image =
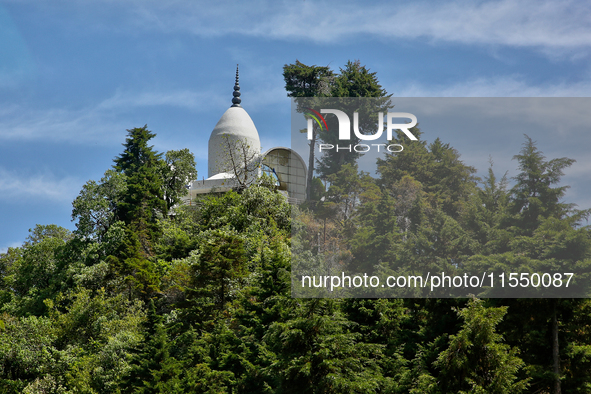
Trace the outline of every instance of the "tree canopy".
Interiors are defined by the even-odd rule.
[[[187,150],[158,153],[149,143],[156,136],[145,127],[130,129],[122,152],[100,180],[87,182],[73,202],[74,232],[55,225],[37,225],[23,244],[0,254],[0,392],[8,393],[586,393],[591,385],[591,303],[590,299],[591,233],[583,220],[589,211],[575,209],[564,200],[566,187],[559,182],[572,159],[546,159],[529,136],[515,158],[517,177],[497,177],[491,167],[483,179],[476,178],[475,170],[462,162],[458,151],[440,139],[409,145],[405,159],[389,154],[378,161],[376,177],[359,170],[356,162],[342,164],[334,173],[327,172],[328,188],[315,182],[316,205],[291,206],[272,182],[255,182],[238,191],[208,194],[185,206],[181,201],[187,181],[196,176],[193,155]],[[319,298],[310,291],[298,297],[294,272],[318,275],[355,269],[371,275],[407,275],[419,272],[476,272],[534,274],[574,271],[571,295],[545,286],[532,287],[528,298],[497,298],[496,288],[481,289],[481,299],[413,289],[400,292],[398,298],[353,298],[351,290],[339,285],[329,297]],[[356,81],[375,81],[375,76],[353,62],[340,72],[353,94],[368,94]],[[303,94],[329,72],[326,68],[301,85],[291,81]],[[295,71],[308,70],[301,63]]]

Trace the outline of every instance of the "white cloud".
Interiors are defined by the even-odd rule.
[[[11,140],[26,141],[41,140],[67,142],[77,144],[88,144],[111,145],[120,143],[121,131],[129,128],[134,125],[145,123],[146,113],[141,110],[152,107],[174,107],[207,114],[216,113],[222,114],[229,104],[231,96],[227,90],[224,95],[207,88],[201,91],[183,90],[124,90],[118,89],[112,96],[91,106],[77,109],[61,108],[37,109],[14,105],[7,106],[0,109],[0,140]],[[255,112],[257,108],[264,108],[267,112],[270,106],[285,98],[286,94],[281,85],[264,79],[255,89],[249,92],[246,98],[248,108]]]
[[[183,90],[179,91],[118,91],[111,97],[91,106],[79,109],[58,108],[44,109],[35,109],[14,105],[0,110],[0,140],[16,140],[23,141],[42,140],[66,142],[77,144],[92,144],[108,145],[120,143],[121,131],[126,129],[135,124],[142,124],[146,117],[136,114],[135,110],[142,107],[171,106],[192,109],[197,111],[207,109],[217,105],[222,105],[221,97],[207,93],[201,93]]]
[[[591,81],[585,80],[578,83],[570,84],[563,83],[555,84],[528,85],[518,76],[504,76],[495,78],[479,78],[462,82],[454,85],[425,85],[413,83],[408,84],[402,87],[398,86],[390,91],[396,91],[398,97],[587,97],[591,96]]]
[[[0,199],[6,201],[40,199],[48,200],[61,203],[69,203],[75,198],[84,182],[73,177],[66,177],[58,180],[53,174],[47,173],[39,173],[32,176],[28,175],[20,174],[14,171],[9,171],[0,167],[0,191],[1,189]]]
[[[385,0],[372,2],[348,1],[286,1],[254,0],[246,2],[214,2],[190,0],[105,0],[101,1],[75,0],[57,0],[42,7],[60,12],[52,12],[53,18],[62,16],[65,21],[82,24],[88,29],[131,30],[135,33],[139,29],[156,29],[167,32],[184,31],[203,37],[233,35],[288,40],[308,40],[325,43],[343,42],[360,34],[369,34],[381,39],[416,38],[442,42],[473,44],[504,45],[518,47],[537,47],[554,57],[557,49],[589,48],[591,44],[591,8],[585,0],[501,0],[485,1],[459,0],[442,2],[436,1],[394,2]],[[26,0],[12,0],[17,4]],[[569,52],[569,56],[577,55]]]
[[[89,108],[73,110],[58,108],[43,110],[13,106],[10,111],[6,111],[0,115],[0,140],[11,140],[30,141],[34,140],[65,141],[76,143],[86,143],[90,142],[103,144],[107,144],[119,137],[116,133],[125,129],[127,125],[115,119],[108,114],[100,111],[96,108]]]
[[[184,1],[168,2],[142,0],[128,2],[138,25],[168,31],[186,30],[200,36],[216,36],[236,34],[279,39],[307,39],[317,42],[333,43],[362,34],[369,34],[381,38],[424,38],[430,40],[470,44],[484,44],[547,48],[588,48],[591,44],[591,9],[585,1],[535,1],[531,0],[471,1],[466,0],[445,2],[422,1],[405,3],[397,2],[321,2],[291,1],[275,2],[265,1],[233,2],[230,7],[227,2],[210,3],[195,1]]]
[[[187,90],[165,91],[142,91],[138,92],[118,90],[115,95],[105,100],[98,105],[96,111],[105,111],[129,109],[137,107],[164,106],[170,106],[197,110],[209,107],[215,103],[221,104],[221,97],[217,94],[210,92],[202,91],[198,92]]]
[[[176,107],[200,113],[209,116],[213,113],[220,114],[228,107],[229,95],[211,91],[173,90],[154,90],[132,91],[117,90],[112,96],[91,106],[80,109],[59,108],[40,110],[13,105],[0,108],[0,140],[25,141],[41,140],[85,144],[111,145],[120,143],[122,131],[134,125],[145,123],[145,113],[140,110],[151,107]],[[429,86],[412,83],[389,90],[398,92],[397,97],[589,97],[591,93],[591,82],[585,81],[575,84],[540,85],[536,86],[528,85],[517,77],[501,77],[491,79],[481,78],[452,85]],[[283,103],[286,95],[280,80],[262,80],[245,96],[243,103],[252,116],[258,116],[259,111],[268,112],[275,105]],[[281,110],[278,106],[274,111]]]

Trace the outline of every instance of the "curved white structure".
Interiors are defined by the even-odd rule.
[[[261,155],[261,147],[259,135],[254,123],[246,111],[241,107],[240,90],[237,70],[232,102],[232,106],[226,110],[214,128],[210,136],[208,146],[208,179],[195,180],[190,183],[188,194],[184,199],[185,203],[190,204],[199,195],[215,192],[219,193],[224,192],[247,185],[265,172],[277,179],[277,185],[279,190],[286,194],[290,203],[297,203],[306,199],[306,166],[299,154],[289,148],[281,147],[273,148]]]
[[[233,166],[244,163],[235,163],[236,160],[247,158],[251,161],[259,156],[261,149],[259,135],[257,130],[252,120],[246,111],[241,106],[232,106],[224,113],[214,128],[209,139],[208,152],[208,178],[223,172],[232,172]]]

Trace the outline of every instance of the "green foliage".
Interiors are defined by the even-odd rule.
[[[371,72],[358,61],[348,61],[344,68],[340,68],[340,74],[335,77],[331,93],[331,97],[350,97],[365,98],[366,101],[342,100],[346,108],[350,108],[349,112],[357,111],[359,115],[358,127],[361,134],[374,134],[377,122],[376,118],[378,112],[386,113],[393,106],[390,99],[391,95],[380,85],[375,72]],[[345,150],[339,150],[328,150],[318,161],[317,171],[321,178],[336,174],[344,164],[354,164],[362,154]],[[325,143],[335,146],[342,144],[337,133],[327,131],[337,129],[335,117],[327,117],[327,121],[330,125],[328,129],[319,130],[318,138]],[[353,135],[348,143],[355,145],[361,142],[361,139]]]
[[[332,86],[334,78],[334,73],[328,66],[308,66],[296,60],[295,64],[285,65],[283,69],[283,75],[285,83],[285,87],[289,97],[304,97],[329,96],[332,90]]]
[[[501,178],[498,182],[492,168],[492,164],[488,171],[488,175],[484,181],[483,188],[478,189],[476,193],[471,195],[463,219],[466,224],[467,229],[480,246],[477,251],[485,254],[496,253],[500,253],[508,251],[508,244],[511,238],[510,234],[502,225],[507,219],[508,215],[509,193],[507,190],[507,182],[506,175]]]
[[[168,211],[181,202],[181,198],[186,195],[188,191],[187,186],[193,180],[197,179],[197,172],[195,168],[195,161],[194,156],[187,148],[176,151],[170,151],[166,152],[164,162],[160,169],[164,195],[166,202],[166,207]]]
[[[270,368],[279,381],[277,392],[284,393],[312,393],[316,392],[329,393],[378,393],[385,382],[378,361],[382,354],[382,346],[363,342],[360,334],[351,332],[350,329],[354,324],[343,317],[334,301],[318,300],[310,300],[295,310],[292,318],[284,323],[274,323],[265,336],[265,340],[278,356]]]
[[[116,208],[117,217],[127,225],[127,237],[126,250],[124,254],[126,258],[149,258],[154,255],[153,245],[161,232],[157,224],[157,219],[166,214],[166,204],[164,197],[162,182],[159,172],[162,166],[160,157],[148,143],[155,135],[145,127],[128,130],[124,152],[114,160],[116,170],[124,174],[127,180],[127,188]]]
[[[366,67],[361,65],[360,60],[348,61],[344,68],[340,68],[340,73],[334,80],[334,86],[331,93],[333,97],[374,97],[383,98],[390,97],[384,88],[378,83],[376,72],[371,72]]]
[[[450,275],[461,272],[575,272],[570,288],[575,296],[589,294],[591,239],[589,228],[582,225],[588,211],[578,211],[561,201],[566,187],[557,185],[571,159],[546,160],[529,137],[517,158],[520,172],[510,190],[505,177],[496,178],[491,168],[480,185],[472,168],[463,164],[457,151],[441,141],[411,143],[402,155],[387,154],[378,162],[379,178],[372,178],[351,162],[326,175],[328,191],[319,179],[311,183],[316,202],[292,208],[266,177],[241,191],[205,196],[189,207],[178,204],[187,181],[194,176],[194,157],[186,150],[168,152],[164,159],[147,144],[155,135],[145,128],[130,129],[124,151],[99,182],[88,181],[73,204],[74,233],[54,225],[36,227],[23,245],[0,254],[0,393],[450,393],[589,392],[591,353],[591,301],[565,298],[564,289],[536,288],[531,295],[555,298],[466,300],[451,298],[411,298],[426,295],[419,292],[387,293],[408,299],[321,299],[292,298],[291,270],[322,275],[350,268],[382,276],[444,271]],[[335,76],[328,68],[308,67],[298,62],[285,72],[295,97],[340,93],[357,96],[375,94],[386,103],[387,97],[373,73],[353,62]],[[351,296],[349,290],[340,288],[330,295]],[[491,297],[496,289],[482,289]]]
[[[196,250],[191,254],[190,258],[192,270],[193,288],[187,291],[188,300],[197,304],[197,308],[205,310],[207,314],[212,313],[212,309],[224,310],[226,305],[235,289],[246,275],[246,258],[243,239],[230,232],[219,230],[212,230],[200,233],[200,241]]]
[[[510,210],[514,215],[518,215],[515,219],[519,228],[526,234],[530,234],[539,224],[542,218],[553,216],[562,219],[572,207],[572,205],[559,203],[568,186],[551,187],[559,182],[563,174],[563,169],[570,166],[575,161],[567,158],[559,158],[545,161],[545,157],[537,148],[534,141],[527,136],[520,154],[513,156],[518,161],[521,172],[515,177],[516,183],[512,190],[513,198]]]
[[[54,345],[56,336],[54,328],[50,319],[32,316],[24,318],[18,318],[3,314],[4,329],[0,333],[0,391],[4,393],[20,393],[28,391],[33,387],[42,385],[41,380],[47,385],[52,381],[56,392],[63,392],[64,375],[71,357],[67,352],[58,350]]]
[[[467,307],[457,312],[464,321],[462,329],[455,335],[450,336],[449,347],[440,354],[435,365],[441,369],[441,392],[474,393],[521,393],[528,387],[527,380],[519,380],[517,374],[524,365],[523,361],[517,356],[518,350],[502,343],[502,336],[496,332],[496,327],[506,313],[506,308],[485,308],[481,300],[471,300]]]
[[[339,219],[345,222],[350,219],[359,203],[359,195],[362,191],[361,184],[361,177],[364,175],[358,173],[358,168],[356,164],[344,164],[337,173],[331,175],[327,178],[330,183],[330,186],[326,194],[326,200],[334,203],[338,206],[337,210]]]
[[[46,302],[50,307],[50,314],[56,334],[55,345],[69,350],[76,357],[70,362],[69,369],[65,375],[68,381],[68,386],[78,392],[101,393],[110,393],[115,392],[122,378],[130,369],[129,357],[144,335],[141,329],[145,316],[140,300],[130,301],[121,295],[111,297],[102,289],[95,293],[83,288],[71,294],[58,296],[54,302]]]
[[[209,197],[204,200],[200,213],[200,224],[202,230],[215,229],[226,227],[241,232],[247,233],[251,231],[271,234],[278,230],[283,231],[290,231],[290,208],[283,196],[264,187],[252,186],[240,194],[233,192],[228,192],[219,197]]]
[[[159,258],[168,261],[188,257],[189,253],[196,248],[196,237],[200,231],[199,220],[199,212],[191,206],[182,205],[173,209],[173,214],[171,220],[161,220],[159,223],[162,230],[162,234],[158,242],[155,246],[155,250]]]
[[[72,219],[78,221],[76,224],[77,229],[76,233],[83,238],[95,240],[99,242],[105,241],[103,238],[109,229],[117,221],[116,210],[117,205],[127,190],[126,176],[113,170],[107,170],[104,176],[99,183],[91,180],[84,185],[79,195],[73,202]]]
[[[181,380],[182,370],[180,362],[170,355],[170,350],[171,344],[161,318],[156,312],[153,300],[151,300],[148,309],[147,319],[144,325],[144,330],[145,340],[133,361],[129,372],[129,376],[126,380],[125,385],[124,392],[145,393],[178,393],[180,394],[186,392]]]
[[[446,214],[457,219],[468,198],[474,191],[476,178],[472,175],[476,172],[473,167],[467,166],[460,160],[460,154],[448,144],[444,144],[438,138],[428,146],[425,141],[416,142],[407,146],[402,154],[392,153],[386,153],[385,159],[378,159],[377,165],[383,187],[393,190],[393,197],[400,196],[396,183],[401,181],[405,176],[409,176],[413,180],[419,182],[422,190],[425,194],[426,203],[433,208],[439,208]],[[416,131],[414,135],[421,136]]]
[[[326,191],[326,190],[325,186],[320,178],[315,177],[312,179],[310,200],[316,201],[320,200]]]
[[[42,226],[38,224],[34,229],[30,230],[30,234],[23,246],[19,248],[12,248],[6,255],[2,255],[0,259],[6,267],[6,273],[3,277],[3,286],[7,291],[4,296],[6,304],[0,306],[4,310],[16,315],[41,315],[45,313],[46,309],[43,303],[43,299],[54,296],[61,287],[60,266],[60,261],[64,259],[64,250],[67,242],[72,239],[72,234],[68,230],[55,225]]]

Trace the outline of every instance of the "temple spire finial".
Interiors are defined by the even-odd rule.
[[[241,102],[240,95],[241,97],[239,82],[239,74],[238,65],[237,63],[236,75],[236,79],[234,87],[232,103],[233,103],[232,107],[240,107]]]

